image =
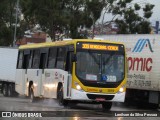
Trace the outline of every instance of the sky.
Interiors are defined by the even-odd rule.
[[[133,3],[138,3],[142,6],[146,5],[144,4],[146,3],[150,3],[154,5],[155,5],[152,11],[153,11],[153,13],[150,19],[149,19],[152,24],[155,24],[155,21],[160,21],[160,0],[133,0]],[[105,14],[105,21],[111,20],[112,16],[111,14]],[[142,11],[138,13],[142,16],[143,16],[142,12],[143,13]],[[101,21],[102,21],[102,17],[98,20]]]

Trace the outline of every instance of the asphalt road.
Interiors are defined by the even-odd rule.
[[[113,105],[110,111],[103,111],[101,107],[101,105],[85,104],[70,104],[66,107],[60,106],[59,105],[56,100],[52,99],[39,99],[33,103],[30,103],[29,99],[23,96],[20,96],[16,98],[12,97],[13,98],[8,97],[4,97],[0,93],[0,106],[1,116],[2,116],[2,112],[11,112],[8,114],[11,114],[12,118],[5,117],[0,117],[0,120],[51,120],[138,120],[136,119],[145,120],[159,120],[160,116],[158,117],[155,115],[160,115],[159,110],[157,109],[152,109],[145,107],[146,108],[141,108],[135,105],[125,105],[121,103],[117,103]],[[145,117],[149,115],[152,115],[157,117]],[[7,113],[3,113],[4,116]],[[42,118],[39,117],[43,116],[42,117]]]

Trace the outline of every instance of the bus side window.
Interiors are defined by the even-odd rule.
[[[30,52],[31,51],[28,50],[24,51],[24,55],[23,59],[24,57],[23,62],[23,69],[28,69],[29,67],[30,56]]]
[[[75,54],[72,52],[68,51],[67,54],[66,61],[65,70],[72,74],[72,56]]]
[[[55,64],[56,58],[57,48],[56,47],[54,48],[50,48],[49,51],[48,61],[47,68],[55,68]]]
[[[17,66],[18,69],[22,69],[23,67],[23,51],[19,51],[18,57]]]
[[[40,69],[44,69],[45,67],[46,60],[47,54],[45,53],[41,53],[40,58],[40,63],[39,67]]]
[[[32,68],[37,69],[39,68],[40,56],[40,51],[38,50],[34,50],[33,53],[33,57]]]
[[[65,55],[66,52],[64,47],[60,47],[59,49],[58,47],[57,55],[56,64],[56,68],[60,69],[64,69],[64,65],[65,59],[64,61]]]

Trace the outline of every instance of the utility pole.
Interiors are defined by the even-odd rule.
[[[91,35],[92,39],[94,38],[95,26],[95,22],[93,13],[91,11],[91,15],[90,15],[92,19],[93,24],[92,27],[93,27],[92,30],[92,37]]]
[[[17,23],[18,13],[19,1],[20,0],[17,0],[16,9],[16,16],[15,27],[14,34],[13,47],[16,45],[16,37],[17,27]]]

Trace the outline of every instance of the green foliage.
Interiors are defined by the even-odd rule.
[[[141,8],[139,4],[135,3],[135,5],[134,6],[136,11],[139,10],[141,9],[139,8]]]
[[[143,9],[144,13],[145,12],[151,11],[154,7],[154,5],[148,3],[148,5],[147,3]]]
[[[151,11],[154,7],[154,5],[149,4],[145,4],[147,5],[143,8],[144,14],[145,19],[146,18],[150,18],[153,12]]]
[[[130,5],[132,4],[130,2],[133,0],[119,0],[119,2],[113,6],[112,10],[111,12],[115,15],[119,15],[120,17],[115,20],[115,21],[119,28],[119,32],[117,33],[122,34],[129,34],[142,33],[146,33],[144,34],[150,33],[151,28],[150,27],[150,22],[149,24],[148,20],[151,16],[152,14],[152,10],[154,6],[154,5],[147,3],[143,9],[142,7],[144,14],[142,18],[138,13],[138,12],[141,8],[139,4],[137,3],[134,4],[134,7]]]
[[[10,29],[7,29],[9,28],[4,25],[1,25],[0,28],[0,46],[8,46],[12,44],[12,38],[11,40],[12,35]]]
[[[89,13],[90,11],[90,15],[92,13],[95,20],[99,19],[101,14],[101,12],[104,6],[103,3],[104,2],[100,2],[96,0],[92,0],[92,1],[89,2],[88,0],[86,3],[86,7],[88,11]]]
[[[151,29],[151,28],[147,26],[150,26],[150,23],[147,21],[142,21],[139,25],[138,27],[137,25],[138,29],[139,30],[137,30],[139,34],[143,34],[150,33]]]
[[[117,20],[114,22],[118,23],[119,27],[118,35],[119,34],[129,34],[129,33],[126,28],[128,28],[128,25],[122,20]]]
[[[81,36],[80,35],[77,28],[81,26],[90,27],[91,27],[100,16],[104,5],[103,5],[101,1],[93,0],[92,1],[88,0],[33,0],[21,0],[21,2],[22,12],[23,12],[25,16],[25,20],[28,22],[29,26],[34,26],[37,24],[39,24],[43,31],[47,32],[51,37],[54,41],[55,39],[55,35],[58,30],[58,32],[67,31],[65,32],[70,31],[70,37],[74,38],[78,38]]]
[[[102,10],[104,9],[108,12],[105,13],[111,13],[115,16],[119,15],[115,21],[119,27],[119,33],[125,34],[134,33],[150,33],[150,24],[147,20],[152,16],[152,10],[155,6],[151,4],[146,4],[144,8],[141,8],[139,4],[135,3],[132,7],[130,3],[134,0],[20,0],[20,8],[24,16],[24,20],[17,22],[21,25],[17,29],[17,38],[21,38],[24,34],[24,31],[28,30],[32,30],[37,24],[40,25],[41,30],[47,32],[51,37],[54,41],[56,38],[55,34],[58,32],[61,33],[66,33],[68,37],[75,38],[81,38],[86,36],[81,34],[78,30],[79,27],[83,28],[84,27],[90,28],[91,26],[95,27],[96,21],[100,18]],[[17,0],[1,0],[0,3],[0,45],[11,45],[13,41],[14,28],[15,18],[15,8]],[[142,9],[144,13],[143,17],[139,17],[138,11]]]
[[[14,20],[15,22],[14,16],[13,14],[15,10],[14,9],[14,5],[15,7],[16,0],[1,0],[0,3],[0,45],[3,46],[7,46],[12,44],[13,38],[13,31],[14,25],[13,27]]]

